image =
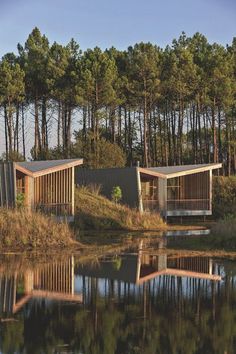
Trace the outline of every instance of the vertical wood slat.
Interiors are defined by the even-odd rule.
[[[66,169],[54,172],[34,178],[34,188],[33,193],[35,206],[37,206],[40,210],[50,214],[61,215],[73,215],[72,212],[74,209],[73,202],[74,204],[74,173],[73,168]]]

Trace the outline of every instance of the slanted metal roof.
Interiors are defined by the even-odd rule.
[[[83,164],[83,159],[65,159],[61,160],[49,160],[41,161],[23,162],[19,162],[15,163],[15,168],[20,171],[32,177],[36,177],[47,174],[73,167]]]
[[[223,164],[219,163],[214,163],[210,164],[205,164],[185,165],[175,166],[159,167],[143,168],[139,168],[139,172],[143,173],[163,178],[172,178],[185,175],[197,173],[221,168]]]

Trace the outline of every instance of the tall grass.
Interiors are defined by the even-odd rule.
[[[91,192],[90,188],[86,187],[81,187],[76,189],[75,194],[75,200],[76,212],[75,221],[79,229],[112,230],[110,229],[117,230],[162,230],[166,229],[166,225],[163,221],[159,214],[146,212],[141,213],[133,209],[131,209],[123,205],[117,204],[98,194]]]
[[[66,223],[57,223],[53,218],[37,213],[30,213],[24,210],[0,209],[0,248],[10,248],[8,249],[16,248],[29,249],[27,248],[36,249],[53,249],[59,247],[66,247],[75,244],[73,238],[73,234],[69,227]]]

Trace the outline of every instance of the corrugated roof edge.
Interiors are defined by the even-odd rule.
[[[194,165],[195,166],[197,166],[193,168],[188,170],[186,170],[168,173],[163,173],[156,171],[150,170],[147,168],[138,167],[139,171],[139,172],[152,176],[161,177],[159,178],[167,179],[182,176],[191,174],[198,173],[211,170],[216,169],[222,168],[222,163],[213,163],[211,164],[204,164]],[[187,167],[188,165],[182,165],[183,167],[185,166]],[[177,167],[181,167],[179,166],[174,166]],[[188,166],[193,166],[193,165],[190,165]],[[171,166],[169,167],[174,167],[172,166]]]
[[[79,159],[69,159],[64,163],[59,163],[67,160],[45,160],[44,162],[54,162],[58,161],[58,165],[53,166],[49,166],[45,168],[35,172],[33,172],[26,168],[21,165],[21,162],[15,162],[14,165],[15,169],[31,177],[37,177],[55,172],[69,168],[78,166],[84,163],[82,158]],[[32,161],[32,163],[41,162],[43,162],[42,160],[40,161]]]

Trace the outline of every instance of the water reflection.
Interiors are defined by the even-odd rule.
[[[11,275],[0,274],[0,314],[15,314],[29,301],[34,298],[41,298],[49,300],[65,301],[82,302],[82,295],[74,295],[74,256],[71,256],[63,262],[55,262],[44,265],[35,269],[26,269],[23,273],[19,273],[16,271]]]
[[[219,260],[209,257],[191,256],[181,257],[176,254],[170,254],[166,251],[162,242],[150,245],[142,240],[137,247],[130,247],[125,251],[102,256],[99,260],[80,262],[80,256],[69,256],[59,261],[51,261],[46,263],[10,270],[3,266],[0,267],[0,353],[99,353],[103,354],[154,353],[234,353],[236,334],[236,298],[235,277],[236,263],[232,261]]]
[[[150,250],[145,249],[144,241],[141,241],[137,250],[130,247],[129,251],[124,254],[111,256],[102,258],[98,263],[93,265],[89,264],[83,264],[77,267],[77,274],[91,277],[108,279],[137,284],[141,284],[154,278],[164,275],[179,277],[185,277],[196,278],[221,281],[221,276],[218,274],[214,274],[217,272],[216,265],[211,257],[181,257],[167,254],[163,249],[163,243],[158,243],[158,247],[163,250],[158,254],[152,254]]]

